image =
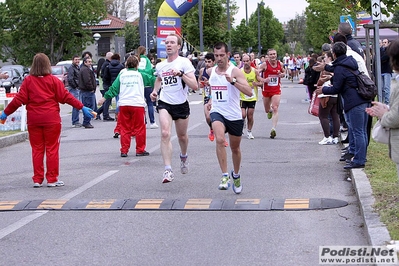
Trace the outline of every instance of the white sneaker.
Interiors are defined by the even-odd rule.
[[[254,139],[254,137],[252,133],[253,132],[248,132],[247,137],[249,139]]]
[[[164,171],[163,175],[163,179],[162,183],[168,183],[173,181],[174,177],[174,175],[171,169],[168,169]]]
[[[181,160],[180,165],[181,173],[183,174],[187,174],[189,170],[189,165],[187,156],[183,161],[182,157],[180,157]]]
[[[227,190],[230,186],[230,177],[227,175],[223,175],[221,179],[221,181],[218,187],[219,190]]]
[[[150,129],[157,129],[159,127],[155,122],[150,125]]]
[[[332,138],[330,137],[327,138],[325,137],[318,143],[321,145],[327,145],[332,144]]]
[[[47,187],[57,187],[64,186],[64,182],[62,181],[58,181],[53,183],[49,183],[48,182]]]
[[[331,144],[338,144],[339,140],[338,137],[334,137],[336,138],[333,138]]]

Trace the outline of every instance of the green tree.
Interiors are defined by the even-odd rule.
[[[228,42],[230,38],[230,34],[228,30],[226,10],[226,0],[208,0],[202,2],[203,28],[203,41],[205,50],[209,50],[216,42],[221,41]],[[188,42],[195,47],[195,50],[199,51],[200,40],[199,23],[199,13],[198,6],[193,8],[182,17],[182,32],[185,36]],[[237,11],[237,7],[234,0],[230,0],[230,9],[231,25],[234,21],[233,18]]]
[[[260,38],[261,44],[262,50],[261,48],[260,54],[266,53],[267,49],[274,47],[276,44],[281,43],[284,37],[284,33],[282,25],[274,15],[272,11],[269,7],[265,7],[261,5],[258,5],[260,17]],[[249,18],[249,26],[258,37],[258,8]],[[258,40],[256,37],[256,42],[252,44],[253,50],[259,53],[258,48]]]
[[[397,8],[393,14],[393,16],[391,22],[395,24],[399,24],[399,7],[398,10]]]
[[[252,46],[253,44],[257,42],[256,36],[257,36],[255,32],[248,26],[246,26],[246,22],[243,18],[241,22],[236,28],[232,30],[231,38],[232,42],[232,51],[247,52],[248,48]]]
[[[346,9],[346,0],[331,1],[317,0],[306,0],[309,4],[305,11],[306,18],[306,38],[307,42],[311,45],[310,49],[314,49],[315,52],[320,52],[322,44],[328,42],[326,43],[330,43],[329,36],[332,36],[337,29],[340,19],[340,15],[346,15],[349,13]]]
[[[306,28],[306,18],[304,14],[300,15],[296,14],[295,18],[290,20],[287,24],[286,39],[287,42],[297,42],[297,47],[301,47],[306,46],[306,38],[305,34]]]
[[[92,25],[96,24],[104,18],[106,14],[104,0],[65,0],[61,1],[47,0],[8,0],[0,4],[1,27],[7,30],[2,34],[6,35],[5,41],[1,45],[8,48],[2,50],[3,56],[8,57],[4,52],[10,51],[15,62],[26,65],[30,65],[33,57],[37,52],[42,52],[48,55],[52,64],[54,64],[64,58],[71,58],[72,55],[81,51],[88,43],[93,42],[92,33],[85,25]]]
[[[115,33],[119,36],[124,36],[125,38],[125,46],[126,52],[130,52],[136,49],[140,44],[139,26],[135,26],[130,23],[126,23],[124,28],[123,29],[123,30],[118,31]]]

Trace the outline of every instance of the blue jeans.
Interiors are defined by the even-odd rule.
[[[80,92],[81,96],[81,100],[84,106],[85,106],[92,109],[93,110],[95,110],[96,102],[95,93],[91,91],[82,91]],[[87,125],[90,124],[91,118],[87,116],[84,115],[83,124],[83,125]]]
[[[383,82],[382,91],[382,97],[384,101],[384,103],[388,105],[389,103],[390,97],[390,93],[391,81],[392,77],[391,73],[383,73],[382,76],[382,84]]]
[[[72,108],[72,125],[79,123],[79,110],[75,108]],[[80,97],[80,90],[69,87],[69,91],[76,99],[81,100]]]
[[[368,114],[364,111],[371,104],[367,103],[363,103],[351,109],[346,113],[346,117],[348,120],[348,127],[349,127],[348,131],[350,143],[350,152],[354,154],[353,163],[360,165],[364,165],[366,161],[367,149],[368,139],[367,130]]]
[[[153,89],[152,87],[145,87],[145,90],[144,95],[146,100],[148,112],[149,117],[150,121],[151,124],[155,123],[154,114],[154,110],[153,103],[151,99],[150,94],[152,93]]]

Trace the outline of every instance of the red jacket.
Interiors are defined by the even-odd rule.
[[[56,77],[52,75],[47,75],[45,76],[27,76],[24,80],[18,92],[12,101],[7,106],[4,112],[9,115],[16,111],[21,105],[26,105],[28,125],[42,125],[57,124],[61,123],[60,110],[59,103],[65,104],[66,103],[78,109],[82,109],[84,105],[65,89],[64,84]]]

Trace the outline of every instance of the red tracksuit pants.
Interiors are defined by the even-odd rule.
[[[120,132],[121,153],[128,153],[130,148],[131,142],[131,138],[134,132],[136,142],[136,153],[144,153],[146,146],[146,136],[145,113],[145,107],[127,106],[119,106],[118,120],[120,128]]]
[[[53,183],[58,181],[59,171],[59,151],[60,143],[61,123],[57,124],[53,124],[44,126],[28,125],[29,139],[32,150],[32,158],[33,168],[34,174],[32,178],[34,183],[42,183],[45,176],[48,183]],[[44,157],[46,154],[46,172],[44,175]]]

